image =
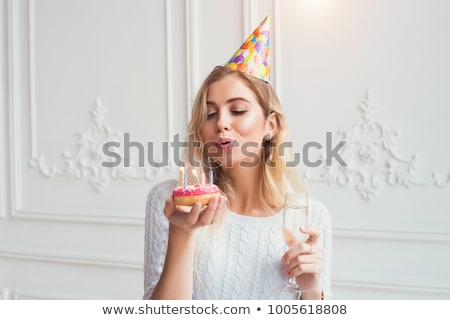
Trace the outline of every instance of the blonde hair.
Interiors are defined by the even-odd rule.
[[[209,87],[214,83],[232,74],[242,80],[255,94],[266,118],[275,116],[278,126],[278,131],[263,144],[263,158],[260,163],[261,181],[259,188],[260,201],[269,209],[279,208],[283,206],[285,192],[304,190],[295,168],[287,166],[288,162],[293,160],[291,149],[284,148],[281,155],[279,146],[288,141],[287,127],[278,97],[270,84],[242,72],[221,66],[216,66],[204,81],[197,95],[193,106],[191,119],[188,126],[188,146],[186,160],[194,161],[201,164],[206,175],[209,170],[209,159],[205,159],[204,142],[201,136],[201,132],[207,120],[207,98]],[[217,164],[212,166],[214,175],[214,184],[218,185],[224,194],[232,201],[234,193],[231,181],[224,173],[221,167]]]

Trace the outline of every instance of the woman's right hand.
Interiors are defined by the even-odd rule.
[[[211,198],[206,208],[202,208],[201,203],[195,203],[190,210],[182,210],[190,207],[176,206],[172,195],[166,199],[164,210],[164,214],[173,226],[175,226],[186,231],[192,231],[200,227],[213,224],[217,219],[226,202],[226,198],[223,196],[216,196]]]
[[[152,294],[151,298],[168,300],[179,299],[192,299],[193,285],[194,266],[197,230],[203,226],[210,225],[217,219],[226,202],[226,198],[222,196],[217,196],[211,199],[207,207],[203,209],[201,203],[196,203],[193,207],[180,206],[176,206],[172,195],[167,198],[163,211],[169,222],[169,228],[167,248],[163,270],[159,280]]]

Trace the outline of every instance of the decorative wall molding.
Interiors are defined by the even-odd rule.
[[[7,28],[8,66],[7,70],[8,74],[8,103],[7,107],[9,112],[8,116],[9,124],[9,165],[8,169],[9,173],[8,177],[9,187],[9,208],[8,213],[11,215],[17,203],[17,199],[20,197],[16,182],[20,179],[20,171],[15,164],[20,163],[18,142],[21,137],[21,133],[18,126],[18,121],[21,117],[20,110],[20,102],[19,93],[20,83],[18,79],[18,70],[20,70],[19,53],[20,52],[17,39],[14,35],[14,31],[19,30],[18,5],[18,1],[8,0],[6,4],[7,12]]]
[[[185,32],[186,42],[185,40],[186,48],[186,74],[187,100],[186,109],[188,120],[190,120],[191,106],[193,105],[194,97],[194,91],[197,85],[197,77],[199,66],[197,57],[198,55],[196,48],[198,48],[198,28],[196,22],[197,13],[198,9],[197,5],[196,0],[185,0]]]
[[[25,261],[43,262],[55,264],[64,264],[88,266],[111,268],[127,269],[141,271],[143,270],[143,263],[139,257],[132,260],[128,259],[119,259],[115,256],[105,256],[100,259],[98,254],[90,256],[86,254],[85,255],[67,254],[67,252],[49,252],[41,250],[39,251],[28,252],[23,250],[9,250],[0,249],[0,259],[27,260]]]
[[[399,230],[377,229],[342,227],[335,226],[333,229],[333,238],[352,238],[362,240],[381,240],[400,241],[415,242],[450,243],[450,233],[434,232],[429,232],[418,230]]]
[[[75,296],[72,292],[68,293],[57,292],[53,291],[51,292],[47,292],[43,290],[17,290],[9,288],[4,288],[0,293],[0,300],[75,300],[82,299],[86,300],[95,299],[101,299],[104,297],[98,296],[94,296],[88,297],[85,295],[81,296],[81,295]],[[2,292],[6,294],[4,296]]]
[[[273,48],[272,52],[273,60],[273,66],[271,69],[271,73],[275,76],[273,81],[271,78],[271,82],[277,93],[278,97],[282,100],[282,87],[281,78],[282,62],[281,55],[282,57],[281,32],[281,7],[280,0],[272,0],[273,16],[273,23],[272,40]]]
[[[86,130],[77,134],[78,138],[77,146],[78,150],[72,154],[67,149],[64,153],[65,163],[63,167],[51,166],[43,153],[39,153],[37,143],[37,127],[35,89],[35,34],[34,25],[35,5],[34,0],[29,0],[27,13],[28,39],[28,77],[29,90],[28,94],[30,117],[30,136],[31,154],[30,165],[39,169],[42,174],[50,179],[59,176],[65,176],[71,179],[86,180],[97,192],[104,192],[108,187],[111,180],[117,180],[128,181],[134,179],[154,180],[158,175],[171,171],[173,166],[169,162],[169,166],[160,168],[147,167],[143,168],[132,167],[124,168],[107,168],[100,166],[105,157],[100,154],[103,143],[109,141],[115,141],[123,136],[123,132],[114,131],[104,122],[106,110],[98,98],[91,111],[92,121]],[[11,18],[11,25],[9,29],[9,39],[15,39],[13,32],[18,29],[14,21],[18,21],[18,8],[13,2],[9,2]],[[166,51],[169,47],[167,40],[171,35],[169,25],[170,6],[166,0],[165,12],[166,18]],[[169,103],[168,113],[169,117],[171,110],[170,85],[172,79],[168,77],[166,85],[167,102]],[[13,79],[17,79],[16,74],[20,69],[18,65],[12,63],[13,67],[11,71]],[[13,113],[14,117],[14,130],[17,131],[19,126],[17,114]],[[18,51],[17,40],[11,40],[11,48]],[[170,55],[166,60],[166,71],[171,70]],[[95,141],[95,135],[104,134],[103,141]],[[168,135],[172,134],[172,127],[168,116]],[[15,157],[20,159],[20,156],[15,148]],[[18,145],[19,138],[16,138],[14,145]],[[15,109],[15,103],[11,103],[11,109]],[[17,93],[14,100],[18,101]],[[20,177],[20,171],[15,175]]]
[[[52,211],[48,209],[42,210],[30,209],[26,210],[20,209],[22,210],[17,210],[12,214],[12,218],[17,220],[38,221],[46,221],[68,223],[86,223],[106,225],[117,225],[137,227],[142,227],[144,224],[144,217],[138,213],[134,213],[132,218],[130,212],[130,217],[126,216],[122,213],[121,215],[116,215],[97,213],[73,211],[64,210],[64,212],[56,211]]]
[[[398,131],[390,129],[375,119],[374,114],[378,103],[370,89],[366,91],[365,97],[358,106],[361,113],[361,120],[349,128],[337,131],[342,138],[341,140],[346,142],[340,154],[346,163],[346,167],[338,164],[328,167],[324,164],[326,158],[324,152],[320,155],[323,165],[319,174],[315,174],[310,170],[305,170],[303,177],[306,181],[317,182],[340,186],[353,185],[360,194],[362,198],[368,201],[379,195],[385,186],[401,186],[407,188],[429,185],[441,188],[447,187],[450,183],[450,171],[444,175],[433,172],[427,176],[420,176],[416,171],[418,154],[413,155],[409,158],[400,156],[396,150],[396,139],[399,135]]]
[[[173,59],[171,46],[172,38],[172,17],[171,19],[172,10],[171,1],[167,0],[164,1],[165,5],[165,52],[166,50],[165,61],[166,85],[165,89],[166,89],[167,118],[167,140],[171,139],[175,134],[171,120],[174,116],[173,89],[173,81],[172,72],[173,68],[172,63],[172,59]],[[172,159],[172,157],[169,158]]]
[[[103,297],[84,297],[73,295],[72,293],[50,292],[46,292],[42,290],[14,290],[12,299],[15,300],[77,300],[82,299],[86,300],[95,299],[100,299]]]
[[[9,159],[10,154],[9,147],[9,134],[8,109],[7,107],[10,102],[9,85],[8,81],[9,69],[9,52],[8,47],[2,46],[2,50],[0,50],[0,65],[2,69],[0,80],[0,89],[2,93],[0,99],[0,178],[0,220],[6,218],[9,210],[8,206],[9,206],[8,200],[10,176],[8,168],[10,164]],[[1,19],[0,26],[0,43],[5,44],[9,41],[7,34],[10,20],[7,13],[6,1],[3,1],[0,5],[0,15]]]
[[[338,291],[339,287],[355,289],[359,292],[363,289],[370,291],[378,290],[384,292],[403,293],[403,296],[408,296],[410,294],[427,295],[425,296],[434,295],[439,296],[440,299],[448,299],[450,296],[450,287],[421,286],[404,283],[397,281],[388,281],[380,279],[375,279],[372,277],[366,275],[360,279],[347,274],[332,274],[332,287],[334,291]]]
[[[105,118],[107,111],[106,106],[105,108],[98,97],[95,103],[91,110],[91,122],[84,130],[75,134],[77,140],[75,144],[77,149],[74,153],[66,149],[63,154],[65,161],[63,166],[50,165],[47,160],[46,156],[41,152],[37,157],[30,158],[30,165],[38,169],[45,177],[52,178],[63,176],[72,179],[86,181],[91,185],[93,189],[99,192],[104,192],[113,180],[119,180],[126,181],[142,179],[149,181],[156,179],[159,175],[170,173],[176,166],[170,161],[168,166],[158,167],[149,167],[151,166],[140,167],[138,163],[138,154],[133,149],[130,153],[130,167],[125,167],[121,165],[113,168],[102,166],[103,161],[108,162],[112,160],[103,153],[103,145],[107,142],[113,141],[122,144],[124,132],[114,130],[106,123]],[[116,148],[115,151],[124,160],[124,153]],[[155,161],[161,162],[161,157]]]
[[[8,64],[9,121],[10,165],[19,164],[24,155],[21,150],[22,143],[28,142],[31,150],[30,165],[35,167],[45,176],[49,178],[64,177],[69,179],[87,181],[95,191],[101,192],[107,189],[113,180],[128,181],[134,179],[151,180],[170,171],[172,164],[164,168],[140,168],[132,167],[106,171],[99,167],[101,161],[97,161],[95,153],[96,149],[94,144],[76,145],[76,151],[64,151],[65,164],[61,165],[53,165],[47,159],[44,153],[39,153],[37,127],[37,109],[35,93],[35,31],[34,27],[36,2],[32,0],[17,1],[7,0],[6,34],[8,43],[8,50],[7,54]],[[143,219],[140,213],[135,213],[136,218],[121,214],[116,216],[110,213],[82,212],[67,211],[59,212],[44,209],[23,208],[22,191],[23,171],[21,165],[15,165],[8,169],[10,173],[9,196],[10,201],[6,218],[44,221],[100,223],[139,226],[143,226]],[[101,103],[98,99],[99,107],[94,105],[91,112],[93,119],[91,124],[82,132],[78,134],[78,143],[84,140],[87,144],[94,130],[102,129],[101,122],[107,109],[101,110]],[[168,108],[167,129],[168,135],[173,129],[170,116],[170,108]],[[25,118],[29,117],[29,134],[24,134],[22,128],[26,123]],[[172,13],[169,3],[166,1],[165,13],[166,17]],[[166,37],[171,38],[171,30],[166,23]],[[172,61],[166,60],[166,70],[170,70]],[[167,79],[166,86],[167,85],[174,79]],[[169,98],[170,92],[168,88],[166,93]],[[115,134],[121,132],[110,130]]]
[[[56,296],[51,294],[47,294],[42,292],[38,292],[18,291],[13,291],[12,294],[12,299],[15,300],[59,300],[64,299],[60,296]],[[71,299],[68,297],[66,297],[66,299]],[[76,297],[72,297],[73,300]]]

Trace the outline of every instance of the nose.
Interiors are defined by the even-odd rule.
[[[220,132],[226,131],[230,130],[231,126],[230,120],[231,120],[229,116],[225,113],[224,112],[220,112],[218,115],[217,124],[217,131]]]

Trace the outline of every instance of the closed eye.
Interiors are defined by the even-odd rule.
[[[209,112],[207,115],[207,119],[210,119],[214,117],[217,113],[218,112]]]

